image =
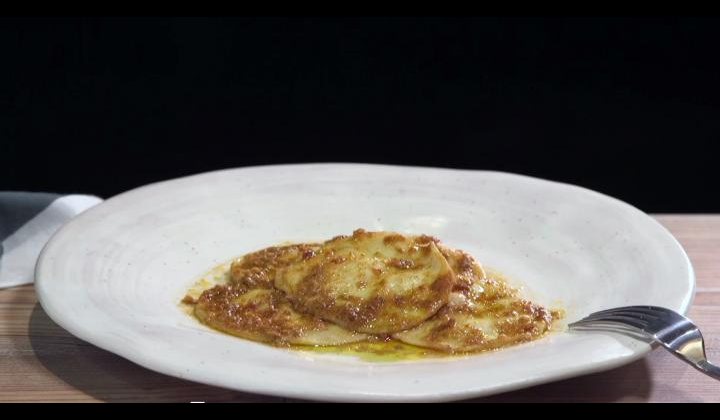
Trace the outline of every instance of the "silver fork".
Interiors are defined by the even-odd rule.
[[[606,330],[624,333],[656,342],[684,361],[711,377],[720,380],[720,366],[714,365],[707,360],[703,337],[697,326],[689,319],[669,309],[653,306],[628,306],[596,312],[578,321],[568,325],[569,329],[582,330]]]

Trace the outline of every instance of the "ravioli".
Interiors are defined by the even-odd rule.
[[[282,293],[272,289],[248,289],[235,285],[221,285],[205,291],[196,302],[194,313],[199,320],[209,326],[229,334],[256,341],[265,342],[281,345],[286,344],[313,345],[337,345],[367,339],[366,335],[345,330],[336,325],[322,321],[318,318],[295,311]]]
[[[447,303],[455,280],[453,272],[432,238],[425,236],[406,236],[390,232],[368,232],[357,229],[352,236],[337,237],[326,242],[317,250],[315,256],[279,269],[275,281],[275,286],[286,293],[295,306],[302,312],[309,313],[351,330],[375,334],[388,334],[416,326],[432,316]]]
[[[320,248],[320,244],[296,244],[284,246],[266,248],[246,255],[234,261],[230,267],[231,283],[250,288],[274,288],[275,279],[278,269],[292,265],[314,257]]]
[[[458,279],[447,305],[440,310],[436,315],[414,328],[394,334],[392,338],[417,346],[449,352],[474,352],[495,349],[535,339],[543,335],[551,328],[553,317],[548,310],[518,296],[518,292],[501,279],[486,275],[481,266],[469,255],[465,252],[443,248],[443,251]]]
[[[195,303],[194,312],[195,316],[206,325],[229,334],[252,340],[281,345],[293,344],[300,345],[338,345],[367,339],[366,334],[348,331],[334,324],[323,321],[317,317],[296,311],[283,293],[274,288],[274,280],[278,269],[313,257],[320,245],[314,244],[297,244],[293,245],[266,248],[246,255],[234,261],[230,268],[230,277],[227,285],[219,285],[202,293]]]

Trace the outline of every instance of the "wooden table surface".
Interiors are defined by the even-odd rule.
[[[288,402],[293,400],[236,392],[198,384],[162,375],[140,367],[113,354],[99,349],[74,337],[51,321],[38,303],[32,285],[0,290],[0,402],[15,401],[120,402],[137,401],[178,402],[203,401],[264,402]],[[662,349],[657,349],[644,359],[617,369],[470,401],[501,402],[630,402],[720,402],[720,381],[714,381],[696,371]],[[700,326],[705,336],[709,359],[720,363],[720,215],[657,215],[657,219],[672,231],[690,255],[697,275],[697,293],[689,316]]]

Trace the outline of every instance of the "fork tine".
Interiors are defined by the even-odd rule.
[[[590,321],[601,320],[605,320],[623,322],[625,321],[630,322],[640,323],[645,326],[649,321],[644,315],[624,312],[625,313],[599,314],[591,314],[583,319]]]
[[[580,331],[606,331],[622,333],[637,338],[641,339],[644,341],[652,342],[651,334],[643,330],[626,325],[617,323],[591,322],[593,323],[583,324],[574,323],[569,325],[570,328]]]
[[[586,325],[590,323],[597,322],[608,322],[629,325],[636,328],[642,329],[647,327],[648,325],[647,321],[633,316],[617,315],[591,315],[573,324],[576,326],[584,324]]]
[[[617,315],[631,317],[639,319],[647,320],[651,320],[660,319],[660,316],[652,313],[641,312],[637,311],[627,310],[621,308],[612,312],[602,313],[594,313],[587,316],[587,318],[591,318],[611,316]]]
[[[582,328],[593,328],[597,327],[604,328],[609,328],[621,330],[629,330],[637,332],[641,330],[641,328],[637,326],[628,324],[617,320],[612,321],[604,319],[581,319],[581,320],[568,324],[568,327],[573,329]]]
[[[662,308],[650,306],[629,306],[625,307],[622,307],[600,311],[596,312],[590,315],[611,314],[621,312],[631,312],[641,314],[651,315],[659,317],[666,311]]]

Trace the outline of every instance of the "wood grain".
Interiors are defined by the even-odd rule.
[[[288,402],[293,400],[242,393],[201,385],[155,373],[77,339],[52,322],[39,305],[32,286],[22,286],[0,291],[0,402],[24,401],[91,402],[107,401],[112,402],[151,401],[162,402],[221,401],[244,402]],[[709,379],[659,348],[641,361],[613,370],[471,401],[482,402],[720,402],[720,382]],[[697,292],[690,316],[701,328],[707,340],[709,358],[720,361],[720,215],[658,215],[657,219],[669,229],[685,247],[695,267],[697,278]]]

